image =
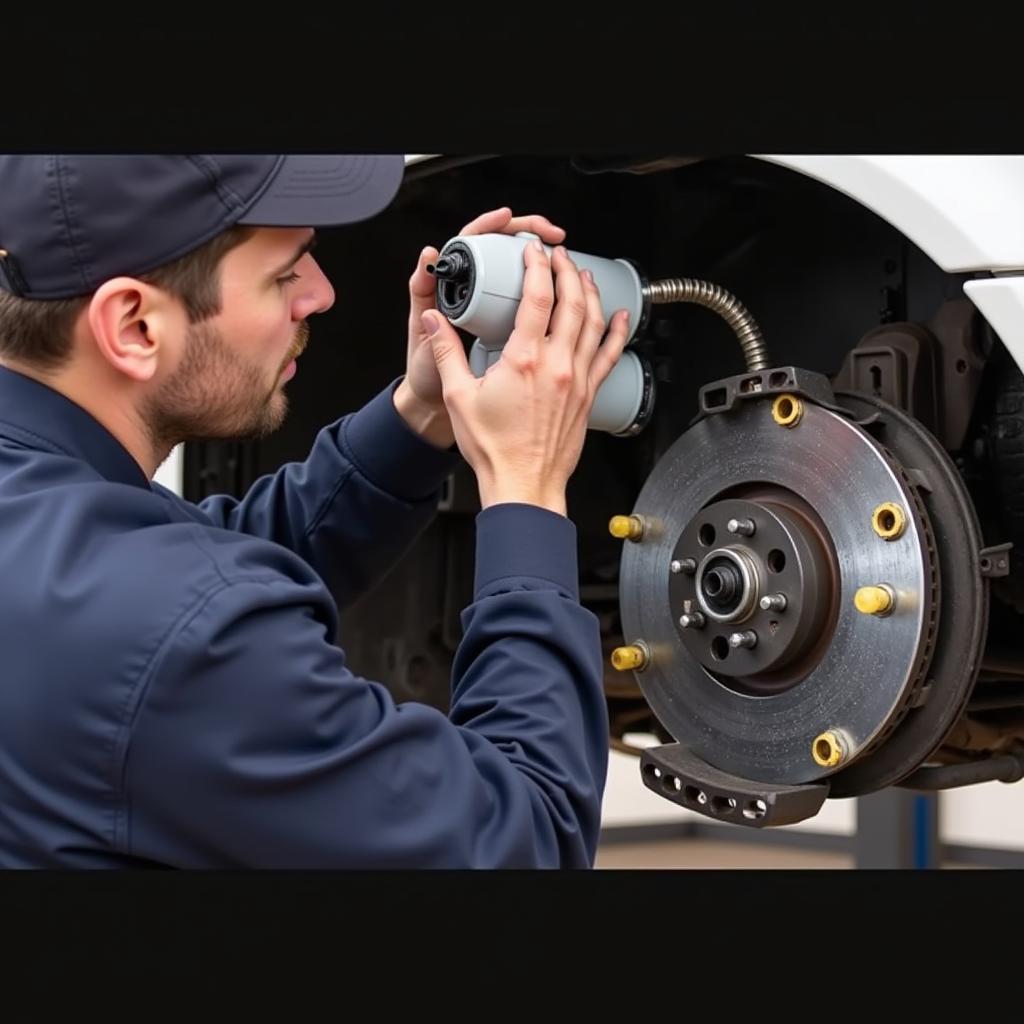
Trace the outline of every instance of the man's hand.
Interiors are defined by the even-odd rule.
[[[421,252],[417,266],[409,281],[410,303],[406,376],[396,390],[394,398],[396,409],[411,428],[430,442],[442,448],[450,448],[455,439],[448,412],[443,402],[441,381],[429,341],[429,333],[423,329],[422,316],[427,310],[436,310],[436,280],[425,268],[438,259],[439,251],[433,247],[427,247]],[[564,240],[565,231],[539,214],[514,217],[510,208],[504,207],[481,215],[461,229],[460,235],[496,233],[514,234],[521,231],[532,232],[551,245]]]
[[[580,273],[563,247],[556,247],[552,261],[536,241],[524,249],[524,285],[512,335],[502,350],[502,357],[479,379],[472,374],[459,335],[438,311],[424,313],[424,322],[443,384],[443,393],[459,448],[476,473],[482,507],[509,502],[533,504],[566,515],[565,487],[577,464],[585,438],[588,418],[596,393],[620,357],[628,337],[628,310],[619,310],[612,318],[607,336],[599,293],[589,272]]]

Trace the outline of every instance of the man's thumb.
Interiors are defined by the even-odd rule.
[[[460,337],[447,321],[434,311],[425,311],[421,318],[423,329],[428,335],[436,364],[444,385],[448,387],[457,383],[467,376],[471,376],[466,356]]]

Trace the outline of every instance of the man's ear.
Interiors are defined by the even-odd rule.
[[[174,339],[181,336],[186,318],[181,304],[165,291],[131,277],[117,277],[104,282],[93,295],[88,306],[86,319],[98,352],[115,369],[134,380],[142,382],[152,379],[157,369],[161,352],[174,347]]]

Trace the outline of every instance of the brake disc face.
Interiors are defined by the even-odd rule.
[[[651,657],[636,679],[654,713],[672,736],[716,768],[745,778],[782,784],[810,783],[843,770],[894,728],[919,695],[932,650],[938,615],[938,570],[927,512],[897,464],[861,427],[829,408],[806,401],[798,423],[781,425],[766,400],[743,401],[727,414],[706,416],[679,438],[658,463],[639,494],[634,511],[647,524],[641,541],[624,545],[620,581],[622,623],[627,643],[642,639]]]

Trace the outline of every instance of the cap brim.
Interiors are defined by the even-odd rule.
[[[291,155],[283,157],[269,184],[237,222],[244,225],[275,227],[323,227],[348,224],[368,219],[385,209],[394,198],[402,182],[404,171],[404,158],[400,155]]]

